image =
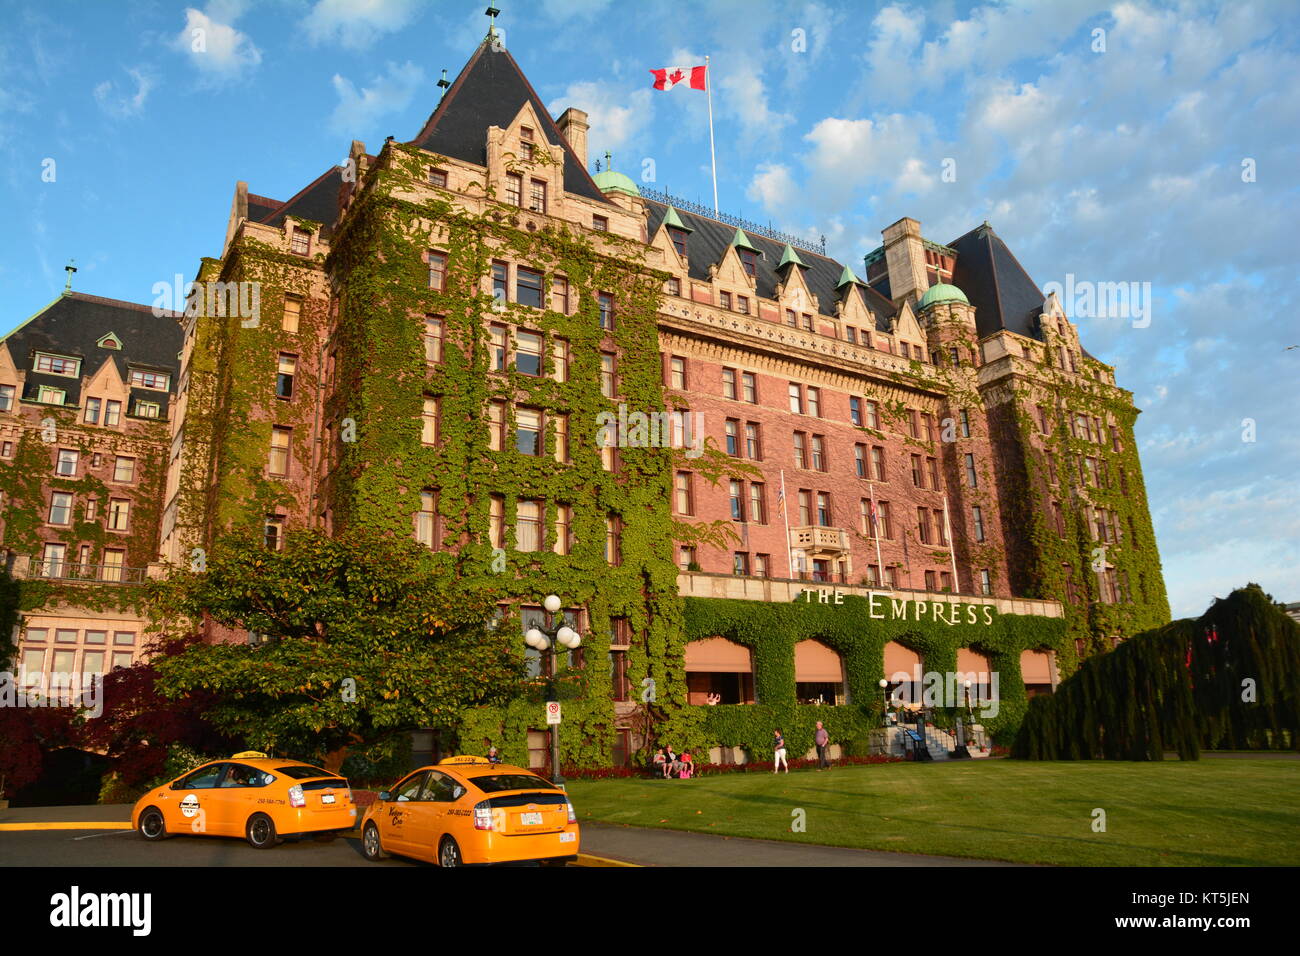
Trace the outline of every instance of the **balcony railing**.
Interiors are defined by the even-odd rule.
[[[95,583],[136,584],[144,582],[149,576],[148,569],[104,564],[85,564],[74,562],[49,560],[38,557],[31,557],[27,566],[29,573],[25,574],[20,573],[21,562],[15,562],[15,576],[52,580],[74,583]]]
[[[840,528],[821,526],[804,526],[790,529],[791,547],[816,551],[832,551],[847,552],[850,546],[848,533]]]

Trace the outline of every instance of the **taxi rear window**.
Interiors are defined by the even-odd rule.
[[[308,766],[299,765],[297,766],[278,767],[277,771],[295,779],[305,779],[330,776],[335,776],[326,770]]]
[[[466,778],[474,785],[485,793],[494,793],[513,790],[559,790],[553,784],[537,776],[529,774],[485,774]]]

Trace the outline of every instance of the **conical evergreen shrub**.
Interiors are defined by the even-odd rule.
[[[1051,695],[1032,700],[1011,752],[1013,757],[1036,760],[1069,759],[1158,760],[1171,750],[1184,759],[1197,759],[1202,749],[1300,749],[1300,628],[1256,585],[1252,584],[1218,600],[1199,619],[1183,619],[1136,636],[1111,652],[1089,659]]]

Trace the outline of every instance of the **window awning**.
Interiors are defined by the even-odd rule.
[[[964,673],[990,674],[991,670],[988,660],[984,655],[966,648],[960,648],[957,652],[957,671]]]
[[[901,672],[907,675],[904,679],[910,681],[921,664],[921,659],[919,654],[895,642],[890,642],[885,645],[884,652],[885,677],[892,681],[898,679],[897,675]]]
[[[1021,653],[1020,664],[1023,682],[1027,685],[1034,684],[1051,684],[1051,663],[1050,652],[1026,650]]]
[[[844,679],[841,659],[834,650],[815,640],[805,640],[797,643],[795,647],[795,660],[796,682],[807,683],[842,683]]]
[[[685,671],[693,672],[752,673],[752,666],[750,649],[719,636],[688,642],[685,653]]]

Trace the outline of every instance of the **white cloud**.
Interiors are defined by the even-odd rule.
[[[749,199],[760,202],[766,210],[775,212],[790,203],[798,200],[799,192],[793,180],[788,166],[781,164],[765,164],[760,165],[747,190],[746,194]]]
[[[142,68],[133,68],[126,71],[136,84],[134,93],[127,94],[118,92],[114,83],[107,79],[94,88],[93,95],[97,103],[104,112],[115,118],[124,118],[141,114],[148,96],[155,84],[153,76]]]
[[[172,41],[172,47],[188,56],[207,84],[216,85],[238,79],[261,63],[262,54],[249,37],[231,25],[243,11],[243,4],[237,0],[212,0],[204,11],[186,8],[186,26]]]
[[[363,134],[374,132],[371,128],[380,118],[406,108],[425,83],[425,75],[422,68],[408,61],[401,65],[389,62],[384,74],[373,78],[368,85],[358,90],[352,81],[336,73],[331,82],[339,100],[329,120],[329,127],[333,132],[358,138],[364,138]]]
[[[769,105],[766,87],[756,66],[750,61],[739,63],[733,60],[727,69],[720,72],[720,77],[715,90],[715,109],[721,107],[740,121],[743,135],[753,138],[769,138],[779,136],[782,129],[793,121],[793,114],[772,111]]]
[[[336,42],[348,49],[365,49],[381,36],[398,31],[410,23],[417,9],[416,0],[317,0],[315,5],[301,23],[312,43]]]
[[[590,126],[588,137],[589,160],[593,161],[608,148],[615,153],[642,145],[642,135],[653,119],[652,91],[647,88],[626,92],[608,84],[591,82],[578,82],[569,85],[563,94],[552,99],[548,107],[552,115],[558,115],[566,108],[573,107],[587,112]],[[629,162],[616,162],[616,167],[631,175]]]

